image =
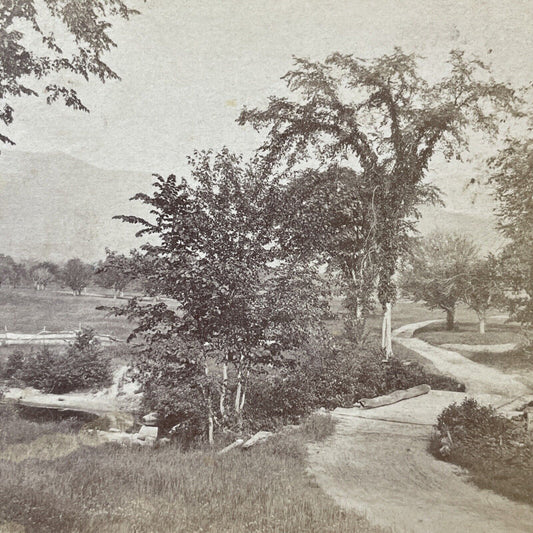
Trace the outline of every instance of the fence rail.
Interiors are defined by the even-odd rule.
[[[74,342],[76,338],[77,331],[72,331],[50,332],[44,330],[35,334],[15,333],[5,332],[0,334],[0,345],[62,345]],[[103,345],[110,345],[122,342],[121,340],[108,335],[99,334],[94,337]]]

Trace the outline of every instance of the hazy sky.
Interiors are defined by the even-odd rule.
[[[15,150],[44,152],[61,151],[103,168],[166,172],[182,168],[186,156],[195,148],[218,148],[225,144],[236,150],[248,151],[257,146],[257,138],[250,128],[239,127],[234,121],[241,106],[262,104],[268,95],[281,90],[280,77],[291,67],[291,55],[323,58],[334,50],[369,57],[391,52],[395,45],[427,57],[427,68],[439,73],[449,49],[457,47],[475,51],[491,61],[496,75],[520,83],[528,83],[533,77],[533,1],[529,0],[231,0],[148,0],[135,2],[143,13],[128,23],[118,22],[114,32],[118,47],[106,58],[122,77],[122,81],[100,85],[97,81],[76,83],[92,113],[88,115],[28,99],[18,105],[15,123],[7,132],[18,142]]]
[[[263,106],[268,96],[285,90],[280,78],[291,68],[293,55],[322,60],[334,50],[369,58],[392,52],[395,45],[425,57],[424,75],[439,77],[450,49],[463,48],[492,63],[495,77],[523,85],[533,81],[533,0],[204,0],[133,0],[143,13],[129,22],[117,21],[113,35],[119,47],[107,56],[108,63],[122,76],[122,81],[101,85],[97,80],[72,82],[92,113],[73,112],[59,105],[49,106],[30,97],[16,102],[15,123],[6,131],[18,144],[13,148],[0,146],[0,251],[16,256],[66,259],[75,255],[87,259],[103,257],[105,246],[125,251],[139,244],[133,237],[133,229],[111,220],[112,215],[132,211],[128,198],[140,189],[150,189],[150,172],[166,173],[183,171],[187,155],[195,149],[229,147],[236,151],[250,152],[259,145],[259,138],[250,127],[240,127],[234,122],[242,106]],[[493,240],[486,187],[474,206],[463,188],[473,172],[473,165],[436,163],[431,176],[446,191],[447,218],[432,211],[422,222],[426,229],[436,225],[469,231],[480,241]]]

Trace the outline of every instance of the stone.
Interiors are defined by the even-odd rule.
[[[157,412],[150,412],[142,417],[142,418],[144,425],[149,426],[154,426],[158,425],[159,419]]]
[[[158,436],[158,428],[153,426],[142,426],[138,433],[136,435],[137,439],[142,440],[156,440]]]

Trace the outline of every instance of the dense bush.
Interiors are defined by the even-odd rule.
[[[348,343],[340,347],[319,350],[315,353],[305,355],[296,367],[278,375],[269,377],[259,376],[253,379],[250,385],[245,408],[245,417],[249,426],[254,429],[271,429],[282,424],[292,423],[317,408],[333,409],[337,407],[351,407],[360,399],[373,397],[425,383],[435,389],[448,390],[464,390],[464,386],[451,378],[426,372],[422,366],[416,363],[406,365],[396,357],[384,363],[381,349],[370,346],[363,347]]]
[[[437,431],[431,443],[431,451],[438,457],[468,469],[472,475],[475,482],[482,487],[491,489],[513,499],[533,503],[533,445],[528,437],[525,421],[510,420],[498,414],[492,407],[482,406],[472,399],[465,399],[461,405],[453,404],[445,409],[439,416],[437,422]]]
[[[36,351],[27,354],[15,351],[10,357],[4,370],[4,376],[49,393],[64,393],[74,390],[105,386],[111,382],[110,360],[103,352],[93,330],[85,329],[78,333],[75,342],[65,351],[60,352],[52,350],[45,346]]]
[[[272,430],[286,424],[296,423],[302,418],[318,408],[352,407],[360,398],[369,398],[425,383],[436,389],[460,390],[465,388],[453,379],[428,373],[417,363],[406,364],[395,357],[384,363],[381,349],[370,345],[362,346],[349,343],[334,347],[326,343],[316,342],[285,361],[285,366],[281,368],[267,368],[250,376],[247,386],[243,417],[244,431]],[[148,411],[157,411],[161,417],[163,430],[177,425],[177,434],[183,442],[189,442],[205,435],[207,424],[205,397],[201,394],[201,383],[193,376],[188,377],[174,372],[170,366],[168,371],[144,386],[144,408]],[[238,424],[231,420],[217,417],[215,430],[239,430]],[[235,389],[235,377],[230,371],[227,390]],[[211,384],[214,388],[221,387],[214,377]],[[216,399],[213,395],[213,406]]]

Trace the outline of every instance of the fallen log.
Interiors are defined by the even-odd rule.
[[[259,431],[249,439],[242,445],[242,449],[248,449],[256,444],[263,442],[270,438],[273,434],[272,432],[268,431]]]
[[[404,400],[427,394],[431,389],[430,385],[424,384],[404,390],[399,390],[384,396],[368,399],[362,399],[357,402],[363,409],[370,409],[393,404]]]
[[[235,441],[224,448],[218,452],[218,456],[226,453],[236,448],[240,447],[244,443],[244,439],[240,438]]]

